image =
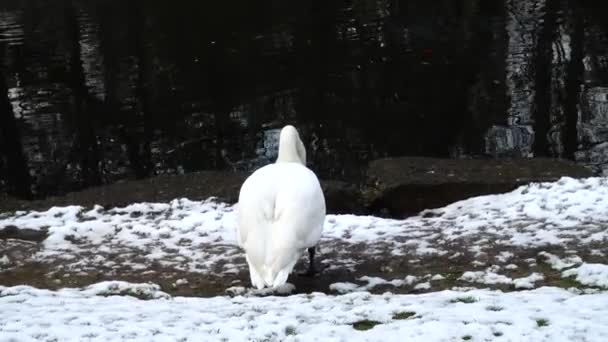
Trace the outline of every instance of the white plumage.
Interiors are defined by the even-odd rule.
[[[321,236],[326,210],[324,196],[316,175],[306,167],[306,151],[297,131],[293,126],[285,126],[281,131],[279,142],[279,154],[276,162],[256,170],[243,184],[240,191],[238,205],[238,243],[245,251],[250,273],[252,285],[259,289],[266,287],[277,287],[284,284],[296,263],[306,249],[316,246]]]

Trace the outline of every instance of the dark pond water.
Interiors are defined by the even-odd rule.
[[[311,166],[324,178],[357,180],[369,160],[379,157],[409,155],[467,158],[555,156],[572,159],[608,174],[608,6],[599,1],[551,0],[480,0],[294,1],[156,1],[0,0],[0,37],[3,67],[0,94],[0,189],[24,197],[41,197],[123,179],[207,169],[250,170],[274,160],[278,129],[287,122],[298,126],[307,146]]]

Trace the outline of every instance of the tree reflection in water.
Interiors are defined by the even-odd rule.
[[[178,4],[158,1],[66,0],[55,2],[7,0],[0,2],[0,27],[4,65],[0,100],[0,189],[22,197],[41,197],[123,179],[207,169],[250,170],[273,160],[277,128],[286,123],[297,124],[308,146],[309,161],[321,177],[354,180],[361,178],[366,161],[383,156],[416,155],[447,157],[554,156],[574,159],[602,173],[608,163],[608,31],[605,5],[586,0],[422,1],[418,0],[354,1],[331,2],[311,0],[294,3],[237,1],[221,2],[182,1]]]

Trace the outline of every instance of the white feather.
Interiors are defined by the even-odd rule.
[[[276,163],[265,166],[255,171],[242,185],[239,196],[238,209],[238,243],[245,250],[250,272],[252,285],[259,289],[266,286],[277,287],[284,284],[296,263],[306,249],[317,244],[321,236],[326,210],[324,196],[316,175],[305,166],[306,153],[297,131],[293,126],[287,126],[282,129],[279,142],[279,153]]]

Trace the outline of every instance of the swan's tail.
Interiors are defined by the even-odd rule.
[[[295,262],[277,271],[271,267],[267,267],[266,265],[262,265],[260,269],[256,268],[248,259],[249,267],[251,281],[252,285],[258,289],[261,289],[265,287],[269,287],[276,288],[281,286],[285,284],[291,271],[295,265]]]
[[[250,277],[252,285],[258,289],[260,289],[264,288],[265,284],[265,282],[263,278],[258,271],[254,264],[252,264],[250,260],[248,255],[246,255],[246,259],[248,263],[250,273]]]
[[[281,286],[285,284],[287,280],[289,275],[291,272],[297,261],[297,257],[296,259],[290,262],[282,268],[278,269],[272,266],[268,267],[265,264],[263,267],[263,278],[265,286],[276,288]]]
[[[283,269],[276,273],[270,270],[266,273],[266,277],[264,279],[266,286],[276,288],[285,284],[287,280],[289,275],[289,271],[285,269]]]

